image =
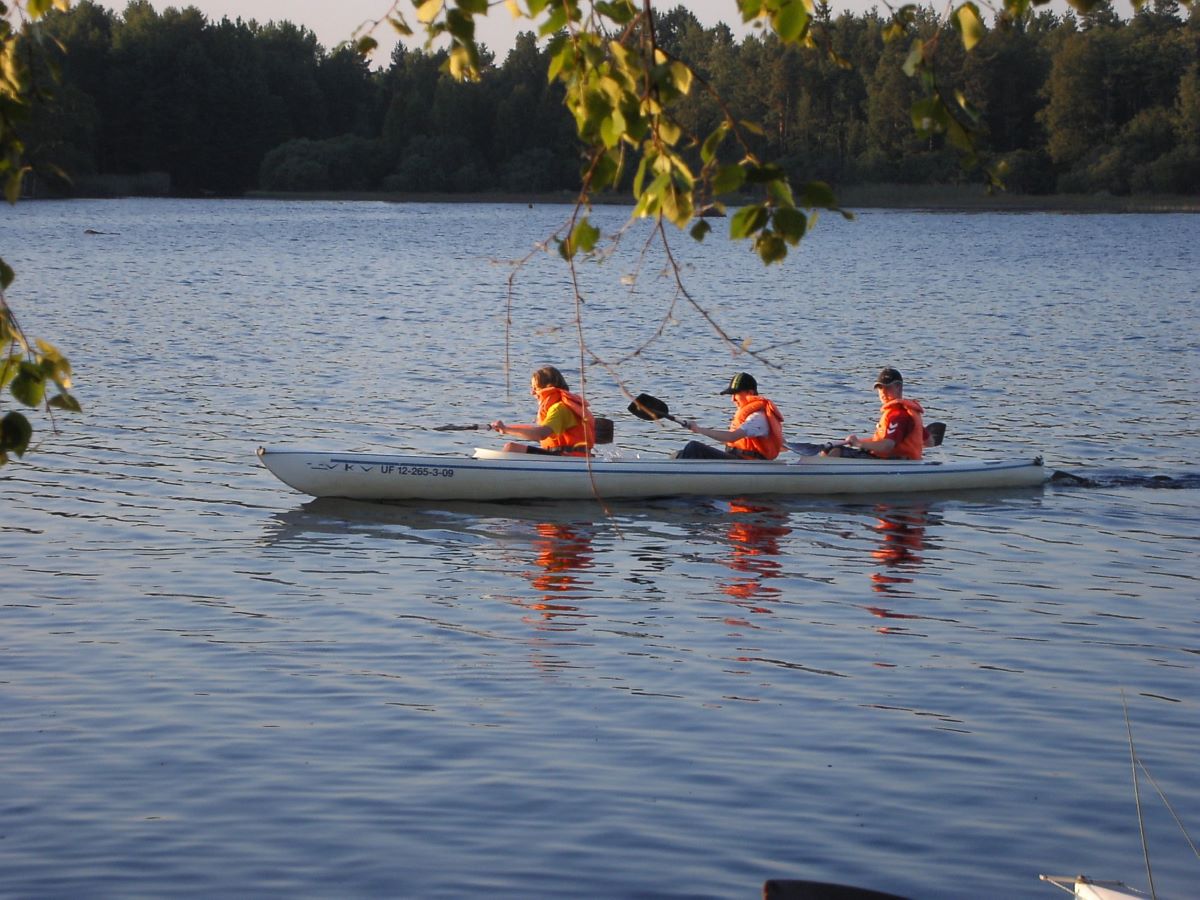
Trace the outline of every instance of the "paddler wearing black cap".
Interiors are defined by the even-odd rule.
[[[692,432],[724,444],[724,449],[719,449],[697,441],[691,441],[681,450],[676,453],[676,459],[775,459],[783,448],[782,416],[771,400],[758,394],[756,379],[743,371],[733,376],[728,385],[720,394],[729,396],[737,408],[727,430],[707,428],[690,421],[683,422]]]
[[[886,367],[880,371],[874,384],[881,404],[881,414],[873,437],[865,440],[853,434],[846,436],[843,446],[833,446],[823,451],[822,455],[838,457],[867,457],[889,459],[922,459],[924,441],[923,409],[917,401],[903,398],[903,377],[896,368]]]

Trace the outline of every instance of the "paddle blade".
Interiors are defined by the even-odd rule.
[[[487,426],[476,424],[461,425],[453,424],[445,424],[447,425],[435,426],[431,430],[442,431],[456,431],[479,430],[486,428]]]
[[[597,444],[612,444],[614,437],[614,423],[611,419],[597,416],[594,420],[595,428],[594,442]]]
[[[940,446],[943,442],[946,430],[946,424],[942,422],[932,422],[925,427],[924,444],[927,447],[933,447]]]
[[[639,395],[628,405],[628,411],[639,418],[648,421],[656,421],[662,418],[671,418],[668,405],[661,400],[645,393]]]

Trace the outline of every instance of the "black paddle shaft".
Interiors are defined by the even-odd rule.
[[[614,422],[608,418],[598,416],[594,418],[595,428],[593,439],[594,444],[612,444],[614,436]],[[482,431],[491,430],[490,424],[446,424],[435,427],[431,430],[446,432],[451,431]]]

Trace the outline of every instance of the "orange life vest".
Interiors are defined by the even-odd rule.
[[[761,437],[744,437],[726,446],[735,450],[754,452],[766,459],[775,459],[783,449],[782,415],[769,399],[756,395],[750,395],[744,403],[740,404],[731,422],[729,430],[736,431],[752,415],[761,411],[765,412],[769,428],[768,435]]]
[[[575,416],[577,423],[559,434],[552,434],[541,441],[539,445],[545,449],[577,450],[583,451],[595,445],[595,425],[594,418],[581,397],[568,391],[553,386],[537,389],[537,395],[539,403],[538,424],[543,424],[551,408],[558,403],[564,404]]]
[[[918,460],[922,458],[924,442],[923,409],[917,401],[902,398],[889,401],[881,407],[881,415],[872,440],[881,440],[887,438],[887,429],[897,410],[905,409],[912,418],[912,426],[903,439],[887,454],[875,450],[872,454],[884,458],[897,458]]]

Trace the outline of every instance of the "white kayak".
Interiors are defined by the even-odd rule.
[[[1041,457],[992,461],[892,461],[793,456],[772,461],[677,459],[668,457],[622,459],[555,457],[477,449],[472,457],[317,451],[259,448],[259,460],[279,479],[299,492],[313,496],[368,500],[485,501],[548,499],[574,500],[598,497],[609,499],[675,496],[814,495],[917,493],[1041,486],[1047,478]]]

